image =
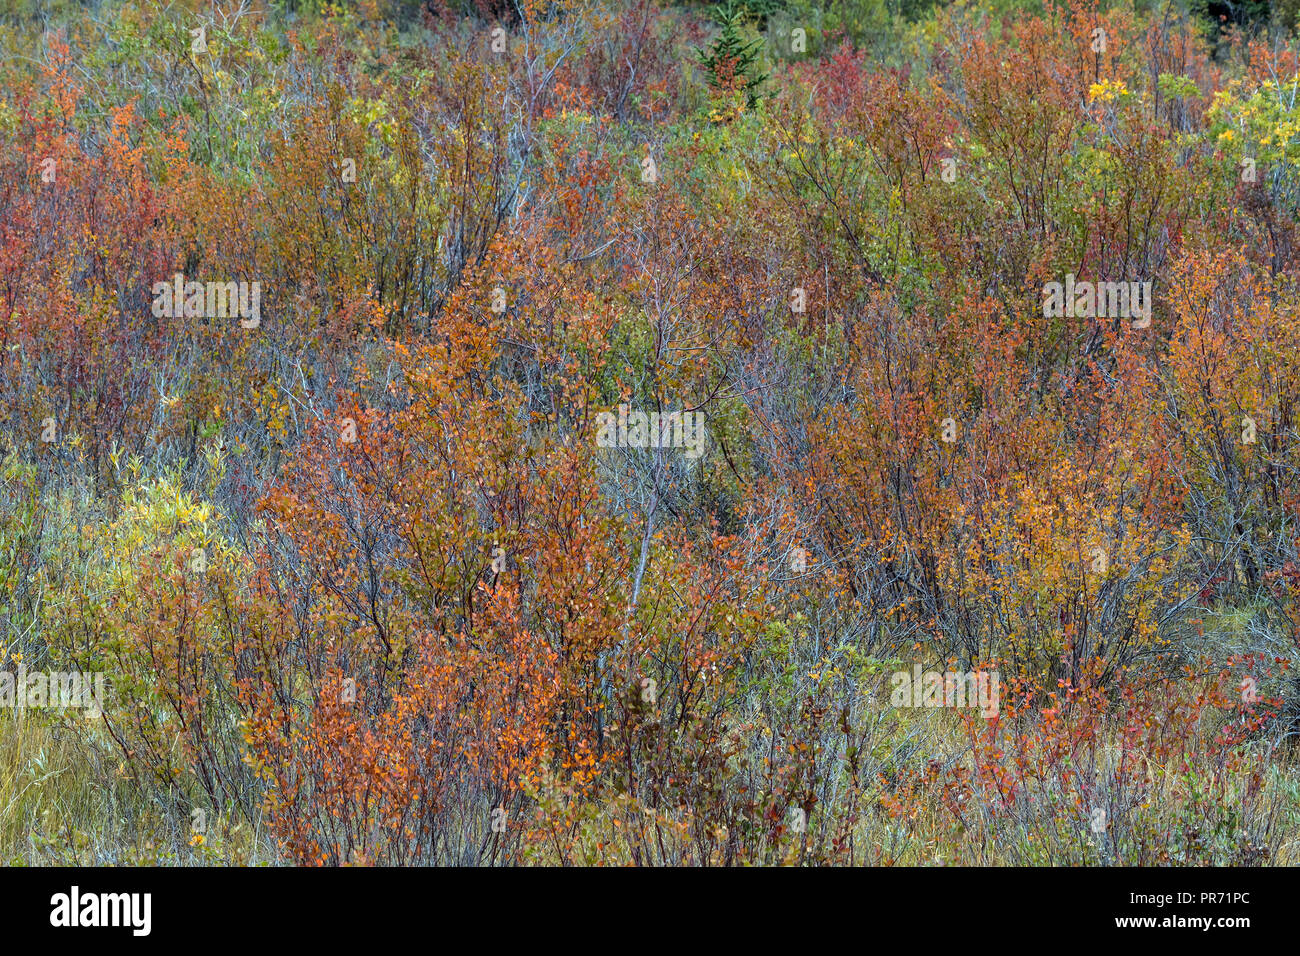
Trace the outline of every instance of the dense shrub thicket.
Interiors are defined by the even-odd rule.
[[[1300,862],[1300,687],[1290,669],[1300,625],[1300,249],[1300,54],[1291,7],[1011,1],[749,0],[671,7],[644,0],[18,1],[0,21],[0,671],[99,674],[110,689],[97,709],[0,708],[0,857],[10,862],[1259,864]],[[999,676],[995,710],[899,704],[897,675],[939,670]],[[652,411],[676,424],[652,442],[637,421]]]

